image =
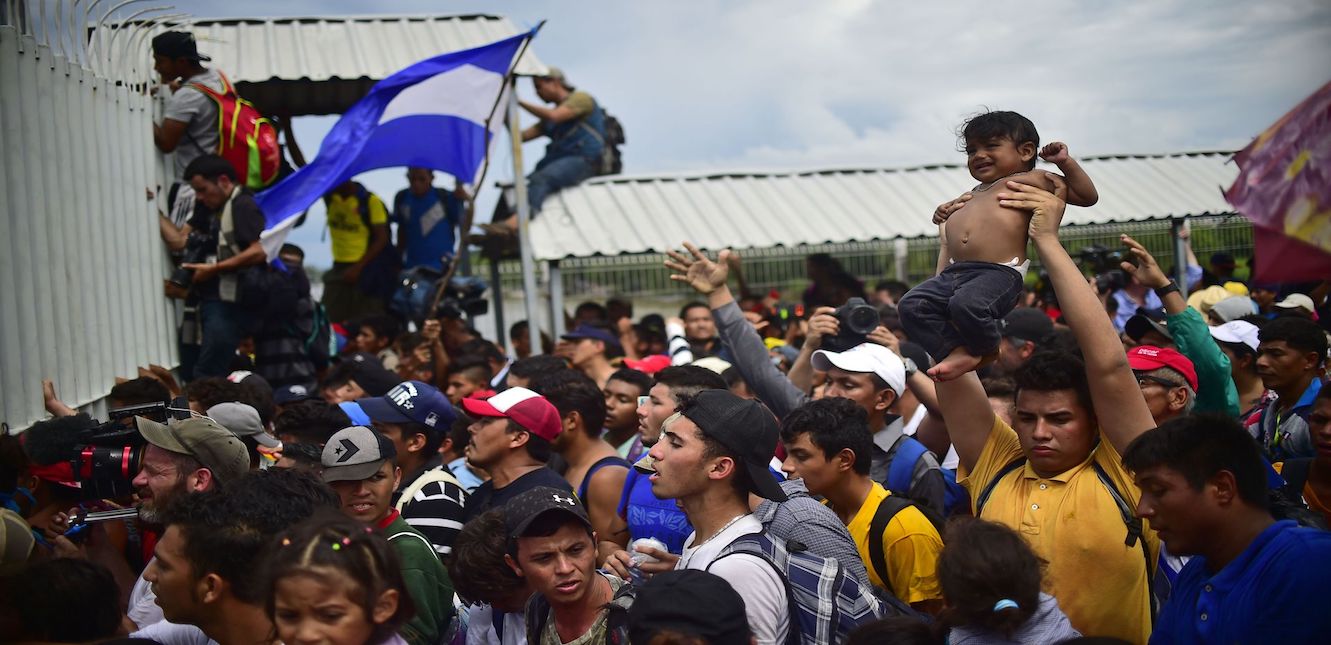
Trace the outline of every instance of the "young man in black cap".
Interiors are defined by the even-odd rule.
[[[453,616],[452,585],[430,541],[405,522],[392,504],[393,493],[401,477],[401,470],[395,466],[396,448],[385,436],[368,427],[352,426],[339,431],[330,438],[322,453],[323,479],[339,495],[342,513],[382,533],[397,552],[402,564],[404,581],[417,613],[399,632],[412,645],[424,645],[438,642]]]
[[[661,440],[648,452],[656,472],[651,477],[653,493],[660,498],[677,498],[694,529],[675,568],[707,570],[727,580],[744,599],[749,623],[759,643],[784,643],[791,626],[785,581],[765,560],[742,552],[717,559],[723,549],[740,536],[763,531],[761,523],[750,511],[748,497],[751,492],[770,500],[785,501],[786,496],[768,468],[779,437],[778,422],[762,404],[740,398],[727,391],[706,390],[683,402],[680,412],[663,423]]]
[[[527,643],[628,643],[628,610],[633,601],[632,589],[629,583],[615,576],[598,572],[596,568],[596,536],[585,509],[573,496],[561,490],[547,487],[535,487],[512,499],[503,509],[510,543],[506,561],[515,573],[526,580],[535,592],[526,607]]]
[[[205,67],[200,63],[211,61],[209,57],[199,53],[193,33],[168,30],[152,38],[154,69],[159,75],[161,82],[169,87],[171,95],[167,98],[162,122],[153,126],[154,145],[163,153],[174,153],[177,173],[181,172],[192,161],[200,155],[216,152],[219,136],[217,105],[215,101],[193,85],[197,83],[219,92],[224,92],[224,81],[217,70]],[[192,205],[192,193],[189,200]]]
[[[407,381],[396,386],[383,397],[361,399],[358,403],[372,422],[374,428],[384,435],[394,446],[397,456],[396,464],[404,474],[400,485],[394,494],[393,504],[409,525],[428,538],[441,558],[450,554],[453,541],[462,527],[466,494],[460,482],[443,464],[439,449],[456,418],[452,405],[437,388],[419,381]]]

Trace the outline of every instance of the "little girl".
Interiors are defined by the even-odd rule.
[[[1044,563],[1020,535],[1004,525],[977,519],[961,519],[949,522],[937,567],[938,578],[947,606],[939,621],[950,630],[947,637],[949,645],[995,645],[1013,643],[1056,643],[1080,636],[1059,607],[1055,598],[1040,591]]]
[[[338,514],[320,514],[294,527],[272,544],[267,558],[268,580],[266,606],[279,640],[288,645],[316,642],[338,645],[406,645],[396,631],[415,613],[411,600],[407,594],[396,554],[385,539],[362,524]]]

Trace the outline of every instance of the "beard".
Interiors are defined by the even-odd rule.
[[[148,499],[140,501],[137,507],[139,518],[144,523],[156,526],[163,525],[167,510],[173,502],[189,494],[185,478],[181,477],[177,481],[175,485],[160,494],[155,495]]]

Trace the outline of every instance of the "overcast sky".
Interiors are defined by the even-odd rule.
[[[1016,110],[1033,119],[1044,141],[1065,140],[1075,156],[1238,149],[1331,77],[1331,3],[1325,0],[1092,2],[1029,1],[1024,3],[749,0],[722,2],[671,1],[373,2],[358,0],[211,1],[173,0],[176,7],[200,17],[316,16],[489,13],[507,16],[522,28],[548,20],[532,47],[542,61],[562,67],[573,83],[590,92],[625,125],[628,143],[624,150],[626,173],[820,167],[892,167],[963,161],[954,132],[965,117],[984,107]],[[311,264],[328,265],[327,241],[321,241],[321,210],[291,240],[305,247]],[[297,118],[297,136],[309,157],[335,118]],[[370,172],[361,179],[387,199],[406,184],[399,169]],[[492,164],[491,179],[512,178],[511,161],[503,152]],[[523,152],[529,164],[539,158],[544,144],[533,142]]]

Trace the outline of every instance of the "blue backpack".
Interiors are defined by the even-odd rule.
[[[908,496],[913,473],[917,463],[928,450],[921,442],[910,436],[903,436],[898,449],[890,465],[885,486],[895,495]],[[957,482],[955,470],[940,467],[945,486],[944,511],[948,517],[961,510],[969,510],[969,496],[965,489]],[[930,517],[931,521],[942,518]],[[923,510],[928,510],[925,506],[919,506]],[[930,516],[931,512],[926,512],[926,517]]]
[[[788,645],[821,645],[844,642],[855,627],[883,618],[884,607],[876,594],[848,575],[839,562],[801,550],[788,549],[786,543],[765,533],[752,533],[737,538],[723,549],[712,563],[732,554],[747,554],[760,558],[774,568],[785,584],[789,613]]]

